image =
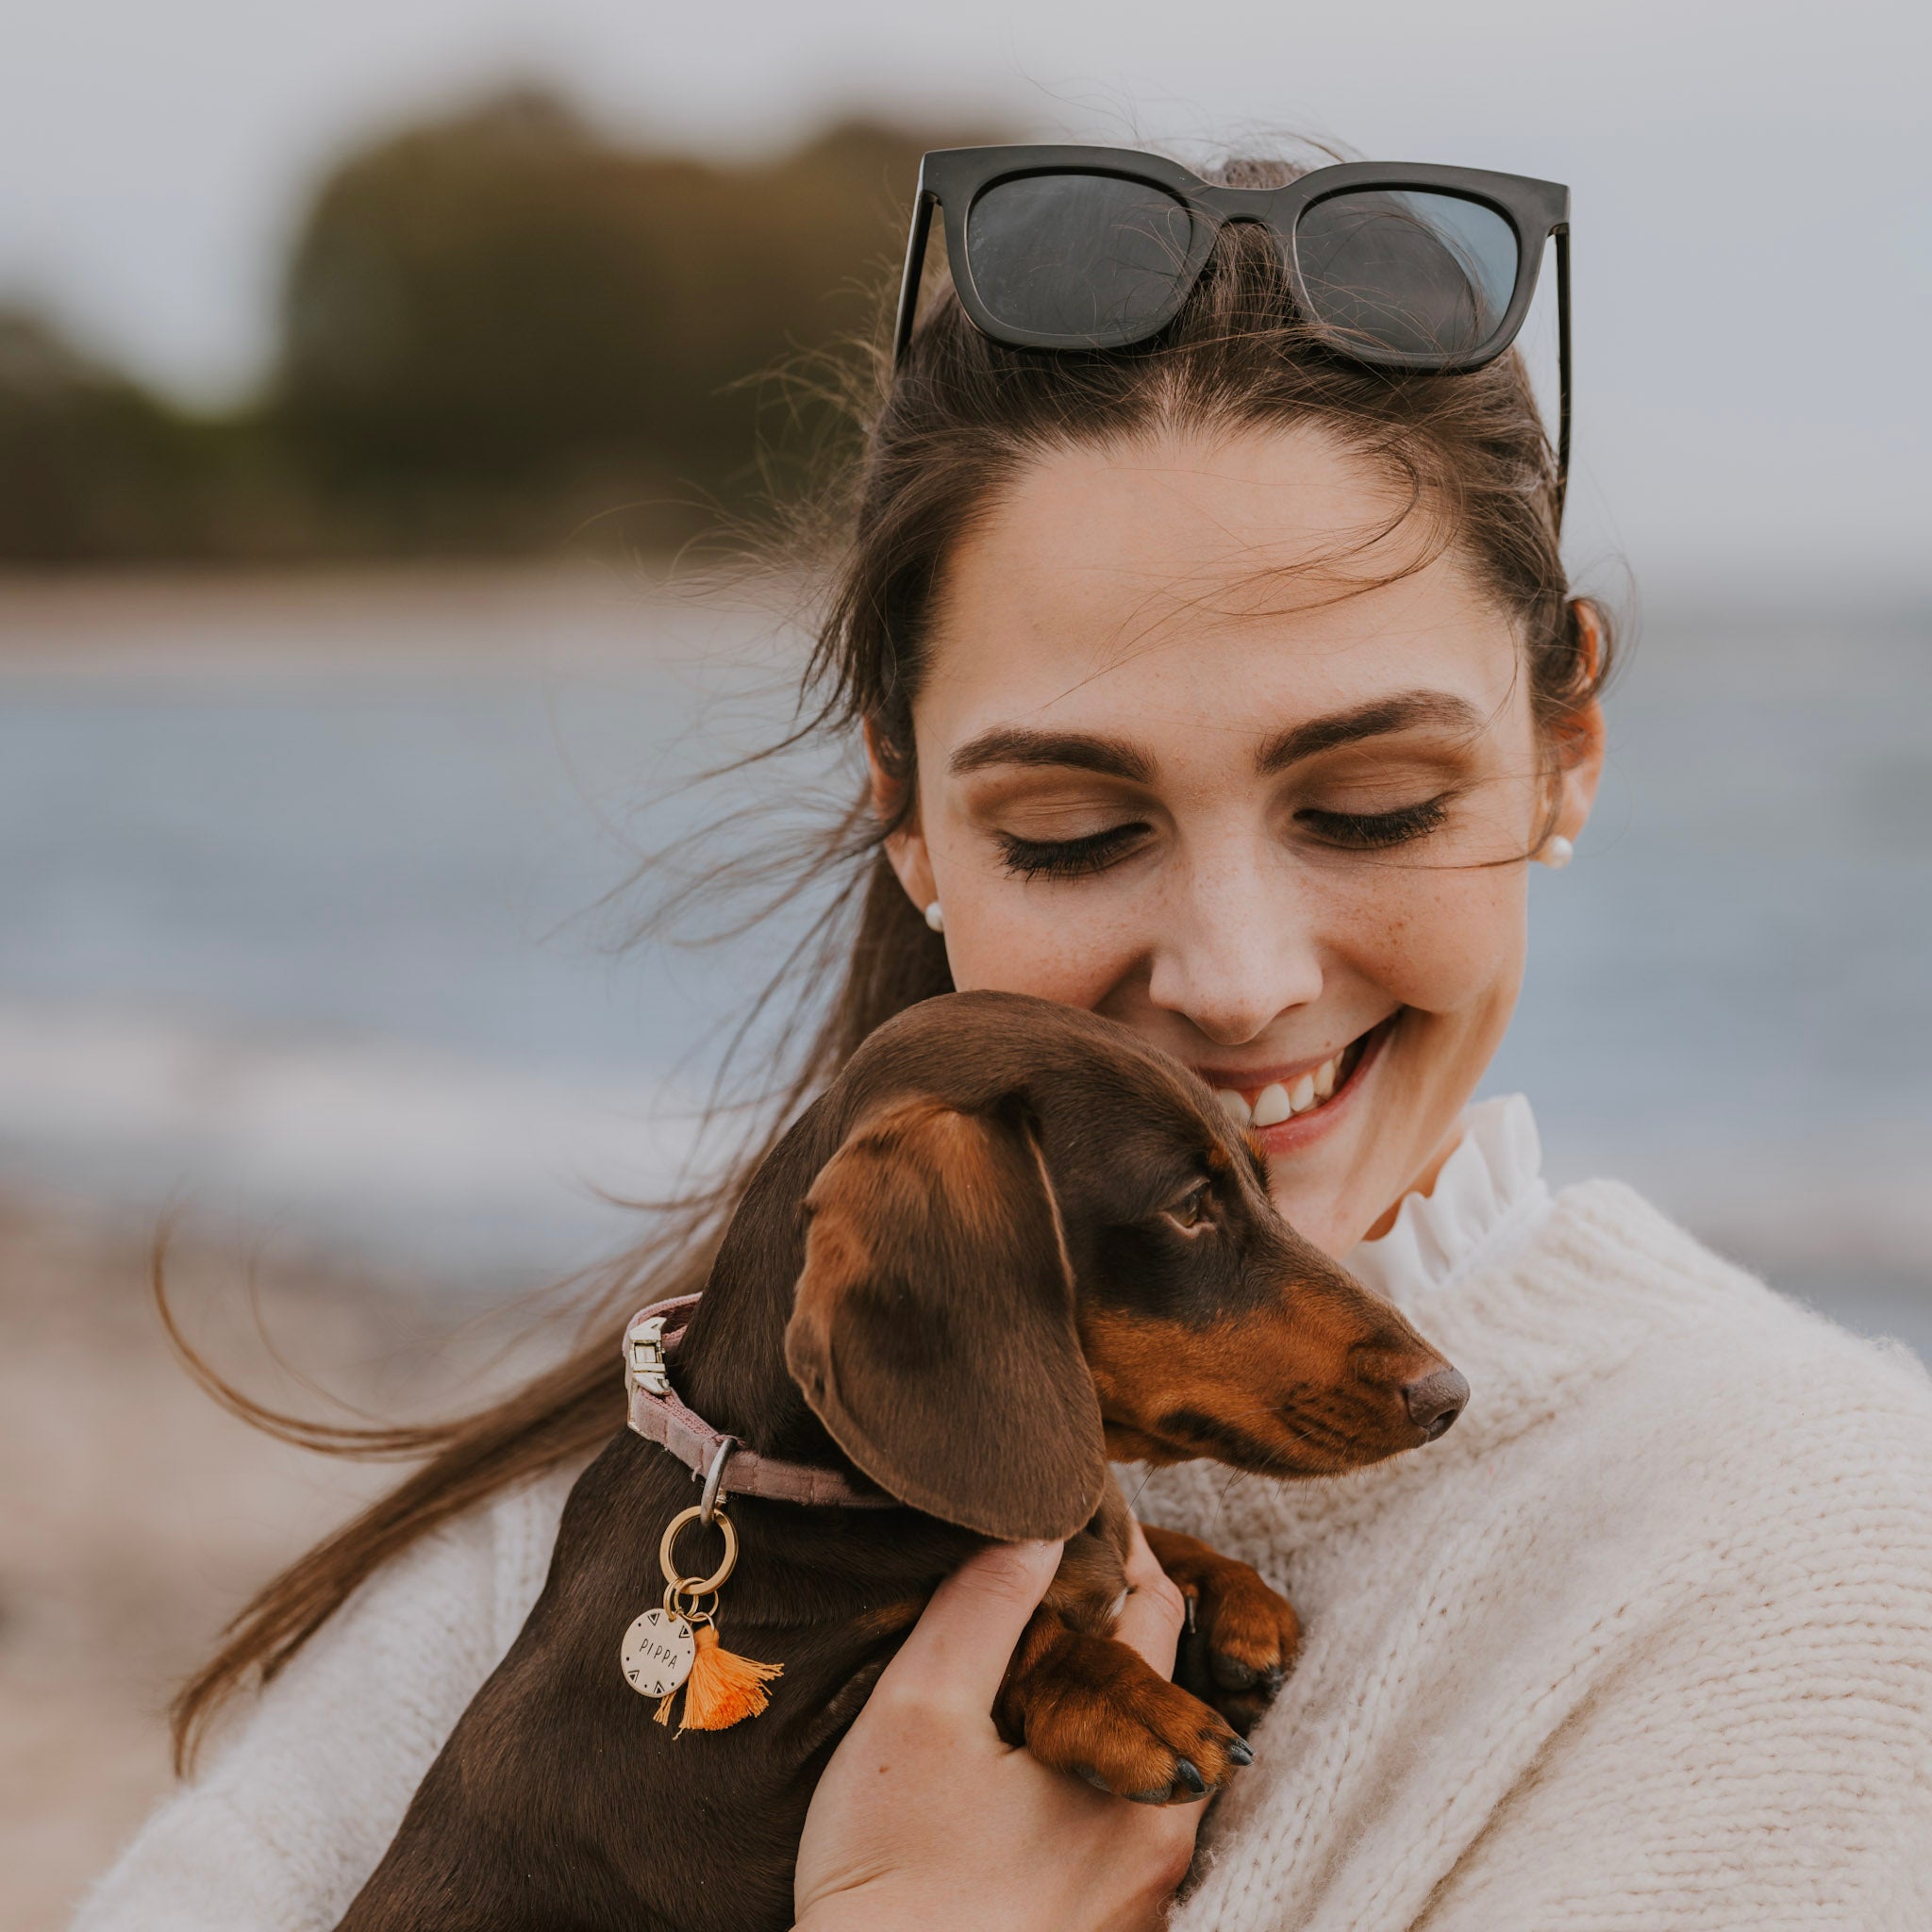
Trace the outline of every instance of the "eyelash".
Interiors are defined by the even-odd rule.
[[[1143,823],[1133,822],[1074,840],[1059,841],[1032,841],[1006,832],[996,834],[1008,871],[1024,878],[1082,876],[1102,872],[1124,855],[1126,848],[1147,829]]]
[[[1418,840],[1441,828],[1447,817],[1448,793],[1387,812],[1366,815],[1329,812],[1307,808],[1297,815],[1328,842],[1357,850],[1385,849]]]
[[[1006,832],[996,833],[1008,872],[1025,878],[1073,878],[1099,874],[1120,859],[1147,828],[1136,821],[1074,840],[1060,841],[1034,841]],[[1306,808],[1296,816],[1327,843],[1354,850],[1386,849],[1419,840],[1441,828],[1447,816],[1448,793],[1378,814],[1350,814]]]

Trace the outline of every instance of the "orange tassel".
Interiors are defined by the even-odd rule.
[[[783,1665],[763,1664],[723,1650],[715,1628],[707,1623],[695,1630],[696,1656],[684,1687],[685,1708],[677,1730],[721,1730],[764,1711],[770,1700],[764,1684],[782,1674]],[[660,1701],[654,1721],[668,1725],[671,1707],[676,1691]]]

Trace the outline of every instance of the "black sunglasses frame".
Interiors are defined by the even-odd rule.
[[[1569,190],[1560,184],[1502,173],[1427,164],[1357,162],[1323,166],[1278,189],[1236,189],[1208,183],[1167,158],[1133,150],[1069,145],[997,145],[927,152],[922,161],[894,329],[893,366],[902,361],[911,340],[934,206],[941,208],[952,281],[965,313],[982,334],[1011,347],[1053,351],[1105,351],[1149,340],[1173,322],[1199,279],[1222,227],[1237,221],[1263,225],[1277,237],[1293,300],[1309,329],[1332,353],[1368,367],[1457,373],[1477,370],[1500,357],[1514,342],[1531,306],[1546,241],[1556,241],[1559,381],[1557,516],[1560,527],[1569,467],[1572,417]],[[1382,347],[1324,327],[1302,275],[1294,243],[1297,223],[1310,208],[1336,193],[1365,190],[1444,192],[1488,206],[1508,223],[1519,243],[1515,286],[1498,328],[1473,350],[1449,354]],[[1188,254],[1171,301],[1157,314],[1077,335],[1026,329],[992,317],[974,285],[967,222],[975,201],[991,188],[1013,179],[1042,175],[1096,175],[1151,185],[1183,204],[1192,222]]]

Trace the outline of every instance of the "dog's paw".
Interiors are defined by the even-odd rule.
[[[1143,1804],[1196,1803],[1217,1792],[1253,1757],[1250,1748],[1226,1721],[1189,1692],[1150,1674],[1124,1693],[1064,1697],[1047,1721],[1029,1725],[1028,1747],[1044,1761],[1080,1776],[1099,1790]]]
[[[1244,1737],[1272,1702],[1292,1666],[1300,1641],[1300,1624],[1292,1606],[1249,1566],[1210,1551],[1205,1557],[1168,1571],[1186,1600],[1187,1613],[1175,1672],[1176,1681],[1214,1707]]]

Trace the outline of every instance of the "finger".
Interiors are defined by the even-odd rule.
[[[1137,1522],[1131,1522],[1125,1569],[1129,1591],[1115,1626],[1114,1636],[1140,1653],[1161,1675],[1172,1677],[1185,1614],[1183,1595],[1156,1560]]]
[[[990,1710],[1017,1642],[1058,1567],[1062,1547],[1058,1541],[990,1545],[974,1555],[939,1588],[879,1682],[874,1696],[916,1692],[926,1701],[949,1704],[982,1716]]]

